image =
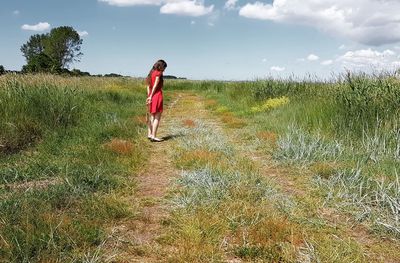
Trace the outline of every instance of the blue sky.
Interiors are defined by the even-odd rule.
[[[26,63],[19,49],[33,34],[49,32],[54,27],[66,25],[71,26],[82,34],[83,41],[82,50],[84,54],[80,62],[70,66],[96,74],[102,74],[111,72],[138,77],[146,75],[153,63],[160,57],[168,62],[167,74],[196,79],[246,80],[271,76],[284,77],[292,75],[300,77],[309,74],[324,78],[347,69],[353,70],[394,69],[400,66],[400,11],[400,2],[396,0],[326,0],[322,1],[310,0],[258,0],[102,0],[2,0],[2,6],[0,10],[0,63],[8,69],[20,69]]]

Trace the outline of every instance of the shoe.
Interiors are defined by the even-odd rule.
[[[152,140],[150,141],[155,142],[162,142],[163,140],[164,139],[160,139],[156,137],[150,139]]]
[[[151,141],[152,139],[153,138],[149,135],[148,134],[147,139]]]

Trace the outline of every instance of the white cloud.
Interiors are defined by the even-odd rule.
[[[208,22],[208,26],[213,27],[215,26],[215,24],[211,22]]]
[[[83,37],[88,35],[90,34],[86,31],[78,31],[78,35],[79,33],[80,37]]]
[[[110,5],[122,7],[128,6],[145,5],[160,5],[165,1],[161,0],[97,0],[100,2],[105,2],[109,4]]]
[[[333,64],[333,60],[326,60],[322,62],[321,61],[321,65],[327,66]]]
[[[192,25],[196,24],[196,22],[192,20],[191,22],[191,26]]]
[[[319,57],[318,56],[314,54],[310,54],[307,58],[307,60],[311,61],[315,61],[319,60]]]
[[[224,8],[230,10],[232,10],[236,8],[236,4],[238,0],[227,0],[225,3]]]
[[[270,4],[261,2],[249,3],[245,5],[240,9],[239,14],[244,17],[256,19],[268,20],[280,23],[300,24],[316,28],[329,34],[346,38],[363,44],[372,45],[381,45],[400,41],[400,5],[400,1],[396,0],[326,0],[322,1],[310,0],[275,0]]]
[[[263,63],[266,63],[267,61],[266,57],[265,59],[264,57],[262,60]]]
[[[20,13],[20,11],[18,10],[14,10],[13,13],[15,15],[19,15]]]
[[[35,25],[31,25],[25,24],[20,28],[24,30],[39,31],[44,31],[50,29],[51,25],[49,23],[45,22],[39,22],[39,23]]]
[[[272,71],[274,71],[281,72],[285,70],[285,67],[273,66],[269,69]]]
[[[392,65],[394,69],[400,69],[400,61],[396,61],[392,62]]]
[[[338,58],[337,61],[342,63],[342,66],[349,69],[366,70],[370,69],[379,70],[392,69],[398,61],[397,60],[395,51],[390,50],[386,50],[381,52],[376,50],[368,49],[360,49],[362,50],[350,51],[346,52],[346,53]]]
[[[97,0],[100,2],[104,2],[110,5],[122,7],[135,6],[144,5],[148,5],[161,6],[160,13],[165,14],[171,14],[187,16],[194,16],[194,17],[206,15],[213,11],[214,5],[206,7],[202,0]]]
[[[172,14],[186,16],[192,16],[196,17],[205,15],[209,14],[213,11],[214,5],[208,6],[209,7],[204,6],[204,4],[198,1],[192,0],[184,0],[182,1],[176,1],[168,2],[163,5],[160,10],[160,13],[165,14]]]
[[[343,45],[339,46],[339,48],[337,49],[342,50],[346,49],[346,47],[343,43]]]
[[[384,53],[381,53],[385,56],[394,56],[396,53],[393,51],[388,49],[382,52]]]

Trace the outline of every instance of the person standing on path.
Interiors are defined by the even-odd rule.
[[[148,121],[148,139],[154,142],[159,142],[163,140],[156,137],[159,124],[161,119],[161,115],[163,111],[163,96],[162,92],[163,84],[163,73],[167,66],[167,63],[163,60],[158,60],[153,66],[148,75],[146,80],[147,84],[147,97],[146,104],[151,115]]]

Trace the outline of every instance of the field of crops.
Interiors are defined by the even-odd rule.
[[[135,256],[155,257],[156,261],[187,262],[300,262],[396,262],[400,254],[400,82],[397,75],[379,75],[347,74],[328,82],[308,80],[276,80],[272,79],[240,82],[165,80],[166,104],[179,97],[183,101],[169,111],[175,111],[161,129],[175,135],[174,139],[163,143],[168,146],[163,161],[172,163],[178,173],[162,203],[167,205],[169,215],[162,222],[163,233],[154,241],[158,246],[132,246]],[[0,262],[123,262],[115,249],[112,259],[108,254],[109,227],[123,221],[136,220],[143,206],[133,201],[139,194],[136,177],[145,168],[150,147],[157,147],[145,140],[144,112],[145,89],[141,80],[127,78],[65,77],[46,75],[3,75],[0,81]],[[329,220],[338,217],[334,224]]]

